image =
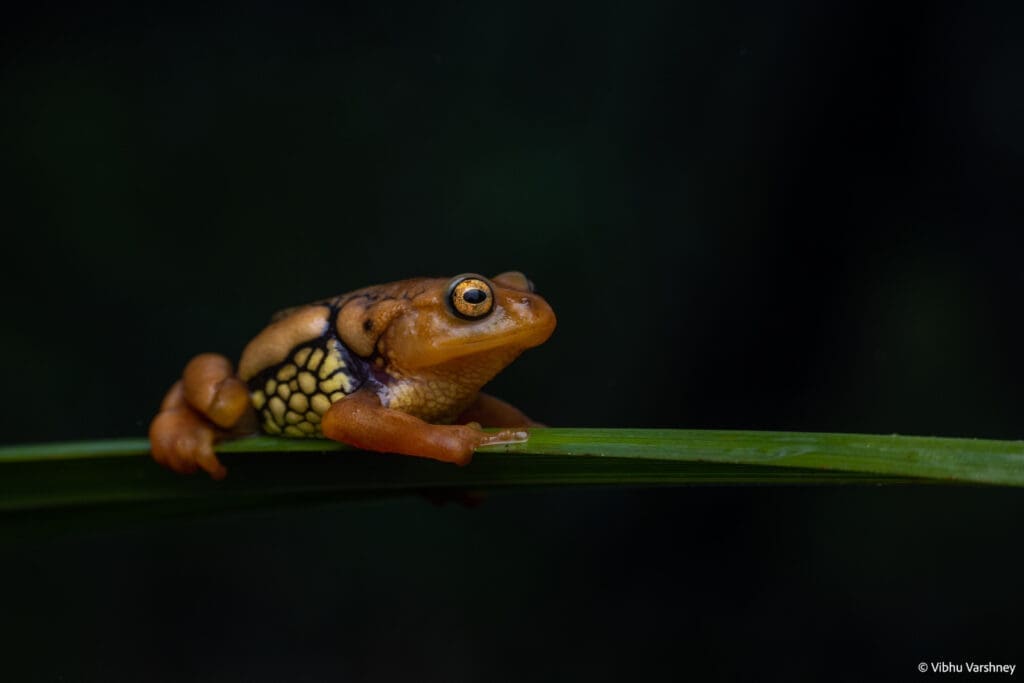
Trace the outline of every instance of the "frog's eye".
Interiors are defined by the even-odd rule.
[[[493,295],[490,284],[480,277],[469,275],[454,279],[450,287],[448,299],[453,312],[459,317],[469,320],[475,320],[487,316],[493,309]]]

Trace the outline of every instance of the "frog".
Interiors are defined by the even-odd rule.
[[[181,474],[203,471],[218,481],[228,473],[213,449],[221,441],[258,433],[294,438],[324,438],[364,450],[413,456],[465,466],[479,447],[527,441],[530,428],[541,426],[512,404],[481,391],[488,382],[525,351],[548,341],[558,323],[551,307],[522,272],[510,271],[488,278],[472,272],[444,278],[420,277],[371,286],[281,311],[243,349],[236,369],[225,355],[209,352],[194,356],[166,394],[148,430],[152,456],[159,463]]]

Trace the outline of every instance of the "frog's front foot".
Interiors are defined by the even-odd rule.
[[[475,447],[494,445],[501,445],[526,442],[529,435],[527,429],[517,428],[508,428],[492,433],[482,433],[484,438]],[[472,423],[467,426],[481,430],[479,423]]]
[[[247,387],[234,376],[230,362],[222,356],[214,354],[203,354],[193,358],[186,367],[182,379],[172,386],[150,426],[149,433],[152,455],[157,462],[181,473],[192,473],[201,468],[215,479],[222,479],[226,474],[226,470],[215,455],[213,448],[217,441],[229,436],[253,431],[255,420],[249,401]]]
[[[464,466],[471,461],[475,449],[481,446],[524,441],[527,435],[523,429],[506,429],[496,433],[485,433],[476,425],[433,425],[408,414],[384,407],[375,392],[364,388],[333,404],[323,418],[321,428],[325,437],[363,449],[423,457]]]

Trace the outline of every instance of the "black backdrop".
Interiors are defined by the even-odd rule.
[[[126,3],[101,10],[53,3],[7,16],[0,29],[0,146],[2,150],[4,442],[139,435],[183,362],[202,349],[235,354],[277,308],[374,283],[422,274],[526,270],[560,315],[556,335],[493,382],[492,389],[552,425],[791,429],[1019,438],[1023,435],[1020,235],[1024,94],[1020,11],[985,3],[496,3],[220,3],[196,9]],[[475,511],[411,501],[111,524],[54,534],[50,525],[18,524],[4,541],[4,666],[51,681],[102,678],[515,680],[654,675],[914,677],[920,660],[1018,662],[1023,495],[1013,490],[831,487],[539,492],[496,495]]]

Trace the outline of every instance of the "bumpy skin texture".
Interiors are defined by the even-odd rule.
[[[216,441],[262,429],[270,433],[291,436],[322,436],[369,450],[394,452],[464,465],[478,446],[526,440],[526,427],[538,425],[513,406],[480,392],[480,388],[524,350],[545,342],[557,324],[553,312],[522,273],[510,272],[489,279],[470,274],[447,279],[420,278],[371,287],[281,312],[243,351],[237,376],[224,356],[203,353],[188,364],[181,380],[171,388],[149,430],[155,460],[183,474],[202,469],[218,480],[227,473],[212,451]],[[486,435],[480,426],[506,428]]]

